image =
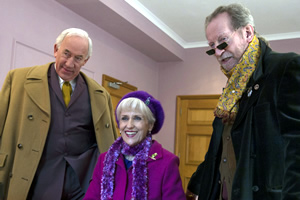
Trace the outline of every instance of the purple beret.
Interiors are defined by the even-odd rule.
[[[158,133],[162,126],[164,121],[164,112],[162,107],[159,101],[152,97],[151,95],[144,91],[133,91],[135,92],[131,92],[122,97],[122,98],[119,102],[116,108],[118,107],[121,101],[127,98],[135,98],[139,99],[144,102],[151,111],[153,113],[154,117],[156,120],[155,122],[152,130],[151,133],[154,134]],[[116,119],[118,126],[119,124],[119,122],[117,118],[117,114],[115,114]]]

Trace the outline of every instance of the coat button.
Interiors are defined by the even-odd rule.
[[[31,115],[28,115],[28,119],[31,120],[33,120],[33,115],[29,114]]]
[[[259,88],[259,84],[256,84],[254,87],[255,90],[258,90]]]
[[[255,186],[252,187],[252,191],[255,192],[259,191],[259,187],[255,185]]]
[[[104,125],[106,126],[104,127],[109,128],[110,126],[110,124],[108,123]]]
[[[20,150],[21,148],[22,150],[23,146],[22,144],[18,144],[17,146]]]

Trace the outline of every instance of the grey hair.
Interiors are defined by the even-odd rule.
[[[156,120],[153,114],[147,105],[142,101],[140,99],[129,97],[130,98],[123,99],[119,104],[116,110],[116,115],[119,122],[120,120],[120,116],[122,111],[134,110],[137,111],[141,112],[146,118],[149,124],[155,125],[154,124]]]
[[[209,23],[216,17],[220,14],[223,13],[228,13],[231,19],[231,24],[235,31],[236,30],[240,28],[249,25],[250,25],[253,27],[254,31],[254,33],[256,33],[254,21],[253,17],[249,9],[245,7],[240,4],[235,3],[226,6],[222,6],[218,7],[215,11],[208,16],[206,17],[205,24],[205,29],[206,29]]]
[[[88,49],[88,53],[86,59],[90,57],[91,57],[92,53],[92,41],[87,32],[81,29],[77,28],[70,28],[65,30],[57,37],[56,42],[57,43],[55,43],[58,49],[60,48],[62,42],[66,36],[78,36],[87,39],[89,44]]]

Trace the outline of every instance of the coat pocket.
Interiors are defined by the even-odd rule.
[[[0,167],[4,167],[5,165],[6,157],[7,159],[7,154],[1,154],[0,152]]]

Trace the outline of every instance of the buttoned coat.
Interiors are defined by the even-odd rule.
[[[300,199],[300,85],[300,56],[293,53],[274,53],[264,42],[260,41],[261,47],[261,54],[258,66],[248,83],[245,91],[240,101],[240,107],[231,131],[231,136],[236,159],[236,170],[232,187],[232,200],[281,200]],[[220,118],[215,118],[213,125],[214,130],[211,139],[210,145],[204,161],[193,175],[188,186],[189,190],[199,195],[199,199],[204,200],[213,200],[217,199],[220,191],[219,184],[219,167],[221,159],[223,125]]]
[[[149,153],[149,157],[147,161],[148,171],[148,200],[186,200],[185,195],[183,189],[178,167],[179,165],[179,161],[178,157],[164,149],[162,147],[158,142],[154,141],[150,149]],[[114,190],[113,199],[120,200],[131,200],[132,184],[132,180],[133,176],[132,171],[132,165],[126,172],[123,155],[120,155],[118,161],[116,162],[115,183]],[[102,178],[104,164],[104,160],[106,153],[104,153],[99,156],[98,162],[95,168],[93,176],[93,180],[91,182],[85,197],[84,200],[91,200],[100,199],[101,178]],[[149,158],[155,154],[154,159]]]
[[[10,199],[17,200],[26,198],[35,175],[45,144],[50,124],[51,109],[47,72],[52,63],[45,65],[16,69],[9,72],[4,82],[0,95],[0,199]],[[117,134],[114,123],[114,116],[110,96],[106,90],[95,81],[84,74],[80,72],[87,84],[91,103],[92,116],[98,147],[101,152],[106,152],[117,136]]]

